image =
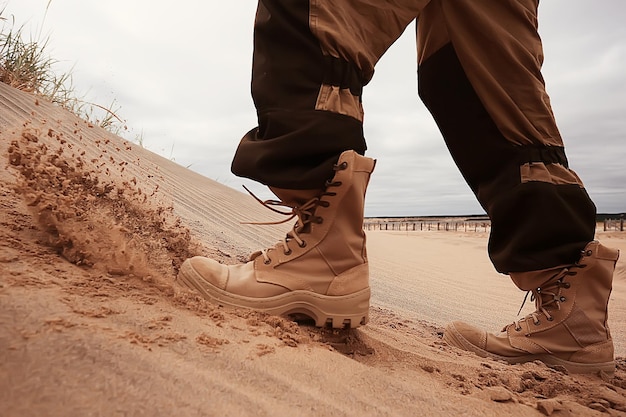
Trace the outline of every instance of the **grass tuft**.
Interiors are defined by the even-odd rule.
[[[31,37],[26,42],[24,32],[24,25],[16,27],[14,15],[8,19],[4,16],[5,6],[0,11],[0,81],[13,87],[39,96],[72,112],[82,118],[115,134],[128,130],[125,121],[118,116],[119,106],[113,110],[116,105],[115,100],[107,107],[86,101],[78,97],[74,89],[71,72],[57,74],[54,69],[57,61],[48,56],[46,49],[49,41],[49,37],[42,37],[40,32],[35,38]],[[46,15],[52,1],[49,0],[46,7]]]

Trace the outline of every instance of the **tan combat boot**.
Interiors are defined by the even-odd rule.
[[[511,277],[520,289],[531,291],[536,304],[536,311],[505,327],[498,336],[461,322],[450,323],[445,330],[444,339],[449,344],[475,353],[483,357],[488,357],[514,364],[538,360],[550,365],[560,365],[572,373],[594,373],[602,371],[612,374],[615,368],[613,343],[607,324],[607,308],[612,286],[612,277],[620,251],[606,247],[594,240],[585,247],[579,261],[574,265],[524,273],[512,273]]]
[[[334,177],[326,183],[326,189],[311,195],[311,189],[305,191],[273,189],[274,193],[282,200],[282,205],[291,207],[298,220],[284,239],[272,248],[255,252],[246,264],[226,266],[205,257],[194,257],[185,261],[181,267],[177,280],[182,284],[201,293],[203,297],[214,303],[234,307],[242,307],[277,315],[304,314],[314,319],[317,326],[348,327],[357,327],[367,322],[370,296],[369,275],[363,227],[363,215],[365,192],[376,161],[359,155],[352,150],[342,153],[335,167]]]

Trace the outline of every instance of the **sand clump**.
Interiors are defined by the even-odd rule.
[[[262,313],[236,310],[224,311],[174,283],[179,267],[185,259],[197,255],[206,255],[233,262],[230,255],[208,248],[192,238],[190,231],[173,212],[173,206],[160,200],[158,183],[149,189],[125,169],[129,163],[102,148],[98,157],[88,158],[84,151],[79,151],[62,134],[50,128],[38,129],[27,125],[9,141],[8,164],[20,174],[13,190],[22,198],[41,232],[41,243],[47,245],[72,264],[91,271],[89,278],[77,285],[80,289],[74,292],[93,297],[109,296],[112,287],[145,303],[156,303],[155,293],[136,294],[146,285],[168,297],[173,304],[213,321],[218,327],[236,318],[244,322],[252,335],[262,335],[275,338],[285,345],[294,347],[301,343],[307,343],[316,337],[307,335],[292,321]],[[100,306],[94,310],[83,311],[73,308],[73,312],[92,317],[101,317],[115,313],[110,308]],[[165,336],[142,338],[130,332],[127,337],[138,343],[149,344]],[[200,343],[210,339],[199,336],[196,340]],[[119,147],[115,147],[116,152],[123,152]]]
[[[46,242],[72,263],[101,269],[112,275],[126,275],[131,274],[141,277],[175,275],[181,263],[187,258],[201,252],[200,244],[192,242],[189,230],[181,226],[180,221],[172,212],[172,206],[154,205],[155,195],[158,191],[158,186],[151,190],[142,190],[135,177],[127,179],[123,174],[127,161],[117,162],[114,157],[105,155],[86,161],[84,152],[77,154],[59,133],[49,128],[45,133],[33,128],[25,128],[11,143],[8,150],[9,163],[21,174],[15,189],[25,200],[41,230],[45,232]],[[51,141],[39,141],[41,134],[56,139],[57,147],[50,146]]]

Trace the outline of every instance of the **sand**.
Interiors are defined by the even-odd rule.
[[[441,337],[444,324],[458,318],[495,330],[514,320],[524,295],[505,277],[494,272],[486,257],[486,234],[466,232],[368,232],[373,291],[370,323],[356,330],[330,330],[263,314],[215,307],[173,282],[178,266],[187,257],[199,253],[230,263],[242,262],[251,251],[273,244],[289,226],[241,225],[245,221],[276,220],[275,216],[246,195],[205,178],[96,127],[33,96],[0,84],[0,155],[5,167],[0,172],[0,416],[297,416],[541,416],[626,415],[626,327],[626,267],[623,259],[619,261],[609,310],[619,363],[615,375],[572,376],[537,363],[513,366],[480,358],[448,346]],[[604,244],[626,250],[626,232],[597,233]]]

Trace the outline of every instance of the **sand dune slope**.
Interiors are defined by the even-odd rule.
[[[478,358],[447,346],[441,339],[441,326],[450,319],[462,318],[494,328],[511,320],[522,297],[501,277],[491,271],[484,257],[485,236],[436,233],[413,235],[377,232],[369,234],[373,295],[370,324],[355,331],[332,331],[262,314],[217,308],[173,283],[178,266],[188,255],[206,254],[227,263],[241,262],[250,251],[269,245],[284,232],[285,227],[241,225],[244,221],[278,220],[250,197],[205,178],[89,124],[52,105],[0,84],[0,155],[5,167],[0,173],[0,416],[147,416],[166,415],[189,416],[502,416],[565,416],[626,415],[626,362],[620,358],[615,376],[570,376],[536,362],[516,367]],[[625,279],[621,262],[612,303],[623,320]],[[613,323],[618,330],[620,355],[624,354],[622,319]],[[607,241],[624,246],[622,236],[606,236]],[[489,282],[487,293],[475,284]],[[445,253],[454,252],[453,263]]]

